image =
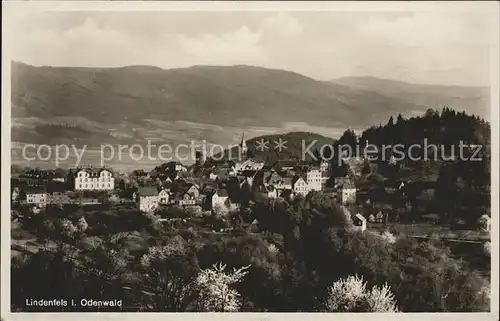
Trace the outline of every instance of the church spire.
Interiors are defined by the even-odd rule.
[[[240,147],[242,156],[246,158],[248,149],[246,143],[244,133],[243,131],[241,140],[240,144]]]
[[[244,137],[244,133],[243,131],[240,145],[242,148],[246,148],[246,142]]]

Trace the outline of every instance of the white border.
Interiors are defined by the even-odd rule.
[[[492,1],[446,2],[335,2],[277,2],[233,1],[229,2],[193,1],[144,2],[134,1],[64,1],[26,1],[20,2],[11,1],[2,3],[3,14],[2,19],[2,140],[1,174],[2,180],[1,207],[1,316],[6,320],[65,320],[71,317],[76,320],[100,319],[105,320],[127,319],[132,320],[142,319],[157,320],[193,320],[201,318],[205,320],[223,319],[240,320],[278,320],[306,318],[320,320],[329,320],[333,317],[338,320],[371,318],[377,320],[397,319],[420,320],[442,319],[449,320],[468,320],[472,319],[491,320],[499,320],[498,266],[499,160],[499,38],[499,10],[498,3]],[[492,131],[492,161],[491,166],[492,182],[491,186],[492,212],[492,276],[491,313],[419,313],[389,314],[364,314],[279,313],[137,313],[10,313],[10,144],[10,40],[16,35],[9,22],[26,12],[31,10],[60,11],[466,11],[477,10],[491,14],[493,24],[490,61],[491,79],[491,98],[490,119]]]

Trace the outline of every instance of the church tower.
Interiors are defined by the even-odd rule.
[[[244,158],[248,157],[247,156],[248,149],[246,145],[246,142],[244,137],[244,133],[242,133],[241,143],[240,144],[241,156]]]

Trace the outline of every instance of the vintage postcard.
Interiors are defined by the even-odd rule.
[[[498,320],[498,198],[499,8],[496,2],[104,2],[33,2],[3,2],[2,41],[2,177],[1,316],[3,320],[130,319],[240,319],[244,320],[360,318],[397,318],[426,318]]]

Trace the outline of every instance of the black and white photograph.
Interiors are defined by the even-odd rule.
[[[205,312],[262,313],[263,321],[285,312],[325,314],[340,313],[416,313],[476,312],[468,317],[498,321],[498,84],[499,8],[496,2],[382,2],[378,4],[363,2],[108,2],[77,1],[73,6],[67,3],[4,2],[2,66],[2,318],[8,321],[23,312],[56,314],[71,318],[84,312],[101,313],[155,312],[173,316]]]

